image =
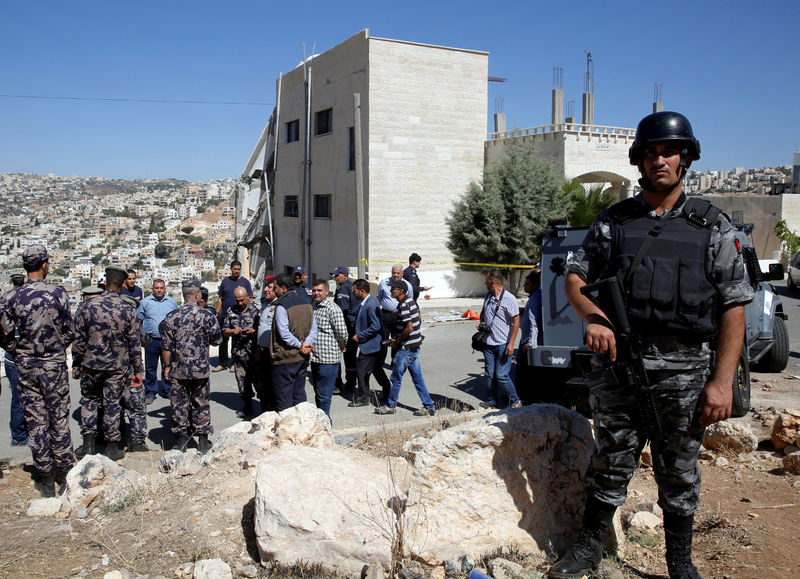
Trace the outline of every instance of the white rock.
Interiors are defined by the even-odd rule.
[[[782,463],[785,470],[793,474],[800,474],[800,452],[796,452],[785,456],[784,455]]]
[[[642,498],[634,502],[632,508],[633,512],[645,511],[650,512],[658,516],[661,516],[663,512],[660,506],[658,505],[657,500],[651,497],[645,497],[647,498]]]
[[[789,445],[800,447],[800,410],[787,410],[779,415],[774,424],[771,435],[771,439],[776,449],[780,450]]]
[[[409,493],[409,507],[405,514],[406,553],[434,563],[468,554],[486,553],[500,546],[515,546],[524,552],[542,555],[554,550],[560,552],[571,544],[579,528],[585,501],[585,475],[594,447],[590,424],[580,415],[556,405],[532,405],[511,413],[494,413],[437,433],[424,448],[417,453]]]
[[[69,472],[66,477],[66,490],[62,497],[64,508],[68,512],[92,505],[99,499],[106,505],[115,505],[124,502],[138,486],[141,481],[137,471],[127,470],[104,455],[96,454],[84,456]]]
[[[45,517],[54,515],[60,511],[62,506],[62,499],[59,497],[54,497],[50,498],[42,498],[32,500],[27,510],[26,515],[29,517]]]
[[[395,528],[395,514],[388,504],[400,504],[405,496],[398,483],[394,483],[388,474],[389,462],[352,449],[342,448],[327,449],[291,446],[263,457],[258,467],[256,482],[255,511],[255,532],[262,561],[276,560],[285,563],[300,561],[318,562],[348,573],[359,573],[365,564],[377,564],[389,568],[391,537]]]
[[[311,403],[305,402],[280,412],[275,422],[275,429],[276,447],[283,448],[293,445],[322,448],[331,448],[334,443],[331,431],[331,421],[324,412]]]
[[[753,432],[749,424],[738,422],[723,421],[712,425],[706,429],[703,444],[706,448],[721,452],[728,452],[733,454],[737,454],[743,452],[751,452],[755,451],[758,445],[758,438]]]
[[[274,412],[266,412],[250,422],[238,423],[220,432],[214,439],[214,446],[202,461],[206,463],[217,461],[233,461],[243,468],[251,468],[257,465],[259,460],[266,454],[293,444],[327,449],[333,445],[330,419],[313,404],[306,402],[285,410],[279,414]]]
[[[720,456],[715,459],[713,464],[718,467],[723,468],[728,466],[729,462],[727,458],[723,457]]]
[[[195,561],[193,579],[232,579],[232,571],[229,565],[220,559],[207,559]]]
[[[639,532],[644,531],[652,531],[662,524],[662,518],[648,511],[641,511],[634,514],[630,519],[628,524],[630,530]]]

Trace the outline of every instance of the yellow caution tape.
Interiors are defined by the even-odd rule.
[[[535,264],[505,264],[483,263],[461,262],[437,262],[425,261],[424,264],[449,265],[458,265],[477,266],[484,267],[509,268],[532,269],[536,267]],[[395,261],[389,260],[372,260],[370,261],[382,263],[403,264],[402,260]],[[369,267],[369,260],[363,258],[358,260],[359,262],[363,262]]]

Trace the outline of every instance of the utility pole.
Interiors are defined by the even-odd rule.
[[[361,116],[360,93],[354,93],[354,141],[355,157],[356,203],[357,257],[358,278],[365,279],[366,261],[368,257],[366,253],[363,181],[363,161],[361,135]]]

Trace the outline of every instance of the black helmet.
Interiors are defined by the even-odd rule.
[[[682,159],[696,160],[700,159],[700,143],[694,136],[690,122],[684,115],[676,112],[662,111],[645,116],[638,124],[634,141],[629,150],[629,160],[632,165],[637,165],[642,160],[644,147],[647,143],[671,140],[681,141],[685,143],[685,159],[682,152]]]

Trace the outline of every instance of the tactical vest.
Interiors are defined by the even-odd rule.
[[[716,335],[718,314],[716,304],[717,291],[708,274],[707,255],[712,229],[721,211],[706,201],[695,199],[689,200],[680,214],[660,219],[652,218],[649,213],[637,216],[633,210],[633,198],[621,203],[610,212],[614,226],[612,232],[612,260],[608,274],[618,276],[626,295],[627,308],[633,332],[641,336],[674,335],[705,339]],[[636,257],[645,242],[649,245],[641,256]],[[647,243],[648,236],[654,238]]]

